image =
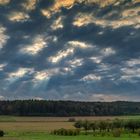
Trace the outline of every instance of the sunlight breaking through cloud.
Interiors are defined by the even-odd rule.
[[[23,53],[31,55],[36,55],[46,47],[47,47],[47,44],[43,36],[37,36],[33,39],[32,44],[26,46],[19,51],[22,53]]]

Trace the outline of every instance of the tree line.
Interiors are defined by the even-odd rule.
[[[140,120],[136,119],[124,120],[114,119],[116,120],[110,120],[94,121],[86,121],[88,120],[82,121],[78,121],[74,123],[74,127],[78,129],[84,129],[86,134],[87,134],[88,131],[91,130],[94,132],[98,131],[101,132],[110,132],[117,129],[120,130],[130,131],[131,133],[135,133],[137,129],[138,131],[140,128]]]
[[[136,115],[140,114],[140,102],[115,102],[86,102],[66,101],[54,101],[40,100],[42,101],[34,100],[17,100],[13,101],[0,101],[0,115],[6,115],[25,116],[70,116],[106,116],[129,115]]]

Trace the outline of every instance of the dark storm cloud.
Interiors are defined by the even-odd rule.
[[[101,98],[104,100],[118,100],[125,97],[127,101],[133,96],[132,100],[136,100],[139,96],[140,70],[139,55],[140,57],[139,38],[140,32],[137,21],[128,17],[125,20],[122,16],[122,13],[131,8],[137,9],[138,5],[133,5],[122,3],[119,5],[112,5],[101,8],[99,5],[93,4],[77,3],[69,8],[58,6],[55,10],[52,8],[56,1],[49,1],[41,0],[34,3],[34,5],[29,6],[29,2],[27,7],[26,3],[27,1],[11,0],[11,2],[5,5],[0,6],[0,43],[1,47],[0,52],[0,95],[8,99],[19,99],[35,98],[37,97],[47,99],[57,99],[94,100]],[[46,10],[47,16],[42,15],[42,9]]]

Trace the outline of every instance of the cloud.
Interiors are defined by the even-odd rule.
[[[77,48],[82,49],[84,49],[92,47],[91,45],[84,42],[82,42],[75,40],[77,41],[69,41],[64,45],[67,47],[57,53],[55,56],[51,56],[49,59],[49,61],[53,63],[57,63],[66,58],[69,56],[72,56],[75,52],[75,51]]]
[[[133,3],[136,4],[140,2],[140,0],[132,0]]]
[[[102,55],[100,58],[100,56],[96,57],[97,56],[93,56],[88,59],[92,60],[94,63],[98,63],[97,64],[101,63],[102,59]]]
[[[21,78],[26,74],[29,72],[33,72],[33,70],[28,68],[20,68],[14,72],[9,73],[8,76],[10,80],[12,79],[16,79]]]
[[[95,24],[101,26],[102,28],[109,27],[110,27],[114,29],[126,26],[132,26],[136,28],[138,28],[140,24],[140,21],[138,20],[139,18],[139,14],[136,16],[130,17],[130,16],[123,13],[122,12],[123,17],[122,17],[119,19],[115,20],[102,18],[97,18],[93,13],[87,14],[89,13],[78,13],[75,17],[74,22],[73,20],[73,25],[77,27],[87,26],[87,25],[91,24]],[[125,17],[123,16],[125,15]]]
[[[116,54],[116,52],[113,47],[106,47],[102,49],[97,48],[100,46],[96,46],[94,50],[96,53],[97,54],[88,58],[94,62],[94,63],[99,64],[106,58],[112,56]]]
[[[106,102],[119,101],[128,101],[132,98],[127,97],[129,96],[115,95],[110,95],[98,94],[95,94],[91,95],[92,96],[88,99],[91,101],[101,101]]]
[[[48,18],[52,17],[51,16],[51,12],[46,9],[41,9],[41,11],[42,15]]]
[[[10,1],[11,0],[0,0],[0,5],[7,5]]]
[[[2,64],[0,64],[0,71],[3,71],[4,67],[8,64],[4,63]]]
[[[66,44],[69,45],[74,48],[79,48],[84,49],[88,48],[93,47],[93,46],[85,42],[83,42],[75,40],[76,41],[70,41]]]
[[[55,13],[59,12],[60,11],[62,7],[67,8],[69,9],[72,5],[73,7],[73,3],[74,5],[75,0],[58,0],[60,1],[56,0],[55,0],[53,5],[50,7],[46,9],[43,9],[41,10],[42,14],[48,18],[49,18]]]
[[[94,17],[93,19],[92,15],[81,13],[77,15],[76,16],[73,22],[73,25],[78,27],[85,26],[86,26],[91,23],[94,23]]]
[[[62,17],[58,17],[53,23],[51,26],[52,30],[62,29],[63,27]]]
[[[135,59],[130,59],[124,62],[124,65],[121,69],[121,76],[119,80],[122,81],[126,81],[132,83],[139,83],[140,75],[140,67],[139,69],[140,64],[139,60],[140,60],[139,58]]]
[[[49,61],[53,63],[57,63],[61,61],[63,59],[69,56],[70,54],[71,56],[74,52],[74,48],[67,48],[69,49],[59,51],[55,56],[51,56],[49,59]]]
[[[52,8],[54,11],[57,10],[58,10],[62,7],[68,8],[72,6],[74,4],[75,0],[61,0],[59,1],[55,0],[55,2]]]
[[[73,68],[77,68],[78,66],[82,66],[83,64],[83,59],[81,58],[76,58],[71,60],[70,60],[67,62],[70,67]]]
[[[27,76],[33,73],[35,71],[33,69],[27,68],[19,68],[15,71],[11,72],[7,74],[7,78],[5,79],[6,81],[4,82],[6,82],[5,86],[6,88],[12,86],[10,85],[15,85],[13,84],[17,82],[17,81],[22,79],[22,80]],[[18,88],[17,86],[16,89]]]
[[[105,1],[99,0],[75,0],[80,3],[83,2],[87,5],[91,4],[94,5],[96,4],[97,5],[101,8],[104,8],[108,6],[114,5],[118,5],[123,1],[119,1],[119,2],[116,0],[103,0]]]
[[[140,58],[136,58],[138,59],[131,59],[125,62],[127,66],[132,67],[139,65],[140,65]]]
[[[44,100],[44,98],[40,97],[33,97],[34,100],[38,100],[39,101]]]
[[[11,12],[8,16],[8,18],[10,21],[17,22],[24,22],[28,20],[29,20],[30,16],[26,13],[18,11],[13,11],[15,12]]]
[[[24,53],[27,54],[32,55],[36,55],[46,47],[47,47],[47,42],[46,42],[44,37],[40,35],[37,35],[36,37],[32,39],[32,43],[29,45],[23,47],[22,45],[23,48],[21,48],[20,52],[24,54]]]
[[[101,63],[102,64],[98,65],[98,71],[103,72],[101,71],[108,72],[112,67],[111,68],[109,64]]]
[[[28,11],[34,10],[36,8],[37,2],[39,0],[24,0],[26,1],[22,3],[23,8],[24,8]]]
[[[133,83],[137,82],[135,83],[139,82],[140,76],[140,69],[138,66],[137,68],[135,67],[131,68],[122,68],[121,70],[123,74],[122,75],[120,79],[120,80],[124,80],[129,82],[133,82],[131,83],[135,82]]]
[[[110,47],[107,48],[106,48],[102,50],[101,51],[102,56],[106,56],[113,55],[117,52]]]
[[[123,19],[124,18],[131,17],[138,16],[140,11],[140,7],[135,7],[137,8],[131,8],[123,11],[122,14]]]
[[[43,72],[36,72],[34,77],[35,81],[41,81],[45,79],[49,78],[50,75],[45,71],[41,71]]]
[[[32,80],[37,81],[42,81],[51,77],[59,74],[59,75],[62,74],[63,74],[63,73],[60,68],[50,68],[52,69],[48,69],[43,71],[35,71],[34,74],[34,79]]]
[[[10,36],[6,35],[6,33],[5,33],[7,29],[5,28],[6,27],[0,26],[0,49],[2,49],[6,44],[9,38],[9,37]]]
[[[42,71],[36,71],[34,72],[34,76],[32,80],[33,86],[33,90],[39,90],[39,92],[41,87],[42,91],[46,90],[48,86],[49,82],[51,78],[52,77],[59,74],[60,76],[62,74],[61,70],[58,68],[52,68],[54,69],[50,69]]]
[[[0,96],[0,100],[4,100],[6,98],[4,96]]]
[[[46,9],[43,9],[41,10],[42,14],[48,18],[49,18],[54,14],[61,11],[61,8],[71,9],[74,5],[78,3],[78,4],[83,3],[86,5],[93,4],[94,7],[94,3],[95,4],[101,7],[101,8],[106,7],[113,4],[116,5],[117,3],[117,1],[115,0],[103,0],[105,1],[99,0],[61,0],[57,1],[59,0],[54,0],[54,2],[52,6]],[[119,2],[118,3],[119,5]]]
[[[100,81],[101,80],[101,76],[98,76],[94,74],[89,74],[85,76],[80,80],[82,81],[89,82]]]

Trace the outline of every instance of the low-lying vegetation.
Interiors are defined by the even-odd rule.
[[[128,134],[137,134],[137,136],[140,136],[140,120],[122,120],[117,119],[113,120],[109,120],[93,121],[87,121],[89,120],[82,121],[78,121],[74,122],[74,127],[77,129],[66,129],[62,128],[57,130],[52,131],[51,134],[65,136],[75,136],[81,134],[87,135],[92,134],[94,136],[98,136],[102,137],[106,136],[121,137],[121,135]]]
[[[4,135],[4,131],[2,130],[0,130],[0,137],[3,137]]]
[[[55,130],[50,133],[56,135],[69,136],[75,136],[80,134],[80,130],[78,129],[68,129],[60,128],[62,129]]]

